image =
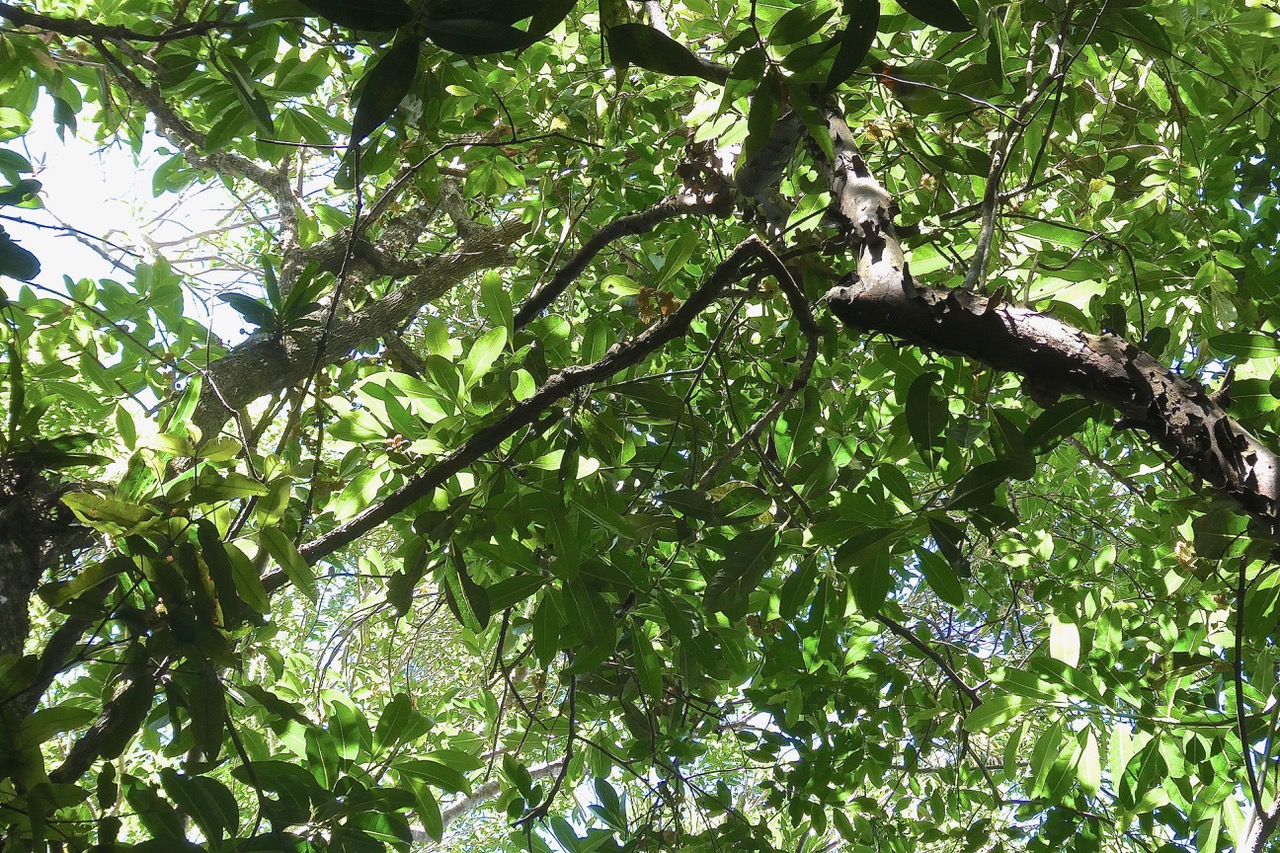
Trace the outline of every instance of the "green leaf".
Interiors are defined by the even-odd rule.
[[[888,553],[903,536],[903,531],[896,528],[878,527],[863,530],[850,537],[836,550],[833,561],[839,569],[854,567],[880,552]]]
[[[73,492],[63,496],[62,503],[69,507],[85,524],[100,529],[113,528],[119,530],[131,530],[157,518],[157,512],[149,506],[144,506],[109,497],[100,496],[87,492]]]
[[[47,584],[39,589],[40,598],[50,607],[57,608],[69,601],[73,600],[123,572],[130,571],[133,567],[132,561],[125,557],[117,556],[101,562],[91,563],[70,581]]]
[[[40,262],[31,252],[21,247],[0,226],[0,276],[8,276],[19,280],[28,281],[39,275],[41,269]]]
[[[252,81],[252,73],[240,58],[231,53],[221,57],[229,71],[225,76],[243,105],[253,118],[260,132],[269,138],[275,135],[274,125],[270,111],[265,99],[257,90]]]
[[[1066,400],[1056,404],[1044,412],[1031,423],[1026,432],[1026,441],[1029,448],[1038,453],[1044,452],[1054,447],[1064,438],[1074,434],[1090,419],[1101,417],[1102,407],[1085,400]]]
[[[234,543],[226,543],[226,552],[231,562],[235,586],[240,597],[247,605],[260,614],[267,615],[271,613],[270,601],[257,570],[247,556]]]
[[[769,511],[773,505],[773,499],[762,490],[751,484],[740,482],[733,482],[713,490],[715,516],[714,519],[721,524],[733,524],[752,521]]]
[[[197,540],[217,598],[223,614],[224,621],[229,628],[239,624],[244,618],[244,603],[238,590],[235,578],[236,570],[230,557],[228,547],[222,540],[215,526],[207,520],[202,519],[197,524]]]
[[[704,606],[711,611],[723,612],[731,618],[740,618],[745,612],[749,597],[776,561],[778,555],[775,533],[770,527],[745,532],[732,539],[725,560],[712,562],[710,573],[705,566],[702,571],[709,576],[703,599]]]
[[[259,531],[259,542],[279,565],[293,584],[314,604],[318,599],[318,591],[315,577],[310,567],[301,556],[290,539],[278,527],[266,527]]]
[[[477,56],[512,51],[524,47],[537,39],[524,32],[509,25],[484,18],[468,18],[447,20],[430,20],[422,24],[422,30],[430,40],[442,48],[466,56]]]
[[[1050,617],[1049,652],[1051,657],[1071,667],[1075,667],[1079,660],[1080,648],[1080,640],[1079,631],[1074,623],[1063,621],[1057,615]]]
[[[520,574],[497,583],[487,588],[490,609],[494,612],[500,612],[527,600],[548,582],[548,578],[541,575],[529,574]]]
[[[939,553],[925,548],[917,548],[916,552],[921,571],[930,587],[943,601],[958,607],[964,605],[964,589],[954,569],[948,560]]]
[[[485,376],[502,353],[506,345],[507,331],[505,327],[496,327],[481,336],[472,346],[463,364],[463,378],[465,388],[471,389]]]
[[[326,789],[332,790],[341,775],[342,763],[335,738],[327,731],[308,727],[303,734],[307,767],[317,782]]]
[[[609,27],[606,34],[611,60],[615,66],[627,64],[634,65],[656,73],[672,76],[691,76],[721,83],[728,79],[728,71],[699,58],[679,42],[651,27],[636,23],[624,23]]]
[[[425,783],[413,777],[409,776],[404,782],[414,796],[415,800],[415,810],[423,824],[424,829],[429,837],[438,843],[442,839],[444,830],[443,819],[437,801]]]
[[[11,186],[0,190],[0,206],[16,206],[36,199],[42,187],[42,182],[32,179],[24,179]]]
[[[362,711],[345,695],[333,690],[329,690],[324,693],[325,705],[327,709],[327,730],[333,737],[339,756],[346,761],[354,761],[367,754],[367,750],[372,740],[372,735],[367,721]]]
[[[463,772],[456,767],[439,761],[423,758],[401,759],[392,765],[401,774],[428,783],[446,791],[470,795],[470,786]],[[441,757],[448,758],[446,754],[436,753]]]
[[[59,734],[88,726],[97,716],[96,712],[90,709],[72,706],[59,706],[35,710],[22,724],[22,738],[25,743],[33,746],[41,744]]]
[[[228,833],[234,835],[239,827],[239,808],[233,795],[223,784],[214,779],[202,776],[182,776],[170,767],[160,770],[160,777],[166,793],[198,826],[207,839],[216,844],[221,842]]]
[[[867,618],[873,618],[883,605],[893,585],[888,548],[882,548],[864,556],[855,567],[852,581],[854,598],[860,612]]]
[[[906,396],[905,413],[908,430],[920,456],[932,465],[935,459],[934,444],[942,435],[949,418],[949,409],[946,401],[933,392],[934,385],[941,379],[937,372],[927,372],[913,379]]]
[[[748,114],[748,136],[744,142],[741,156],[746,163],[754,153],[765,147],[778,123],[783,95],[781,85],[775,74],[769,74],[761,82],[752,95],[750,108]]]
[[[996,728],[1003,725],[1034,706],[1033,702],[1025,697],[1016,695],[998,695],[987,698],[967,715],[963,723],[965,730],[975,732]]]
[[[235,310],[248,322],[265,332],[271,333],[279,329],[279,319],[271,306],[261,300],[239,293],[219,294],[218,298],[228,304]]]
[[[832,92],[847,80],[862,64],[875,39],[880,17],[880,0],[845,0],[845,10],[848,20],[839,37],[839,49],[823,87],[825,91]]]
[[[1086,794],[1090,796],[1096,795],[1101,788],[1102,778],[1102,771],[1098,744],[1091,726],[1077,735],[1080,748],[1077,764],[1076,773],[1077,778]]]
[[[948,509],[954,510],[992,505],[996,499],[995,490],[1018,471],[1017,463],[1006,459],[1000,459],[977,465],[963,476],[954,489],[947,503]]]
[[[714,520],[719,514],[713,503],[704,492],[692,489],[677,489],[661,493],[658,498],[662,504],[675,510],[684,516],[706,521]]]
[[[793,619],[799,612],[800,608],[813,592],[816,586],[818,574],[818,561],[811,554],[800,560],[795,570],[784,583],[780,593],[779,612],[784,619]]]
[[[441,580],[447,604],[461,625],[472,633],[480,633],[487,625],[490,616],[487,592],[472,580],[468,573],[465,561],[459,549],[455,546],[450,549],[452,559],[449,565],[443,566],[439,576]]]
[[[378,755],[390,748],[403,743],[410,743],[428,732],[431,727],[431,722],[414,708],[412,700],[408,694],[401,692],[396,694],[384,709],[373,732],[373,754]]]
[[[416,77],[421,50],[421,43],[418,39],[407,38],[399,41],[365,74],[357,91],[351,133],[351,145],[357,145],[385,123],[408,93]]]
[[[513,307],[507,283],[497,271],[489,271],[483,278],[481,284],[481,303],[485,315],[493,325],[502,327],[509,337],[513,331]]]
[[[1219,354],[1247,358],[1273,358],[1280,354],[1280,340],[1275,335],[1250,332],[1236,332],[1212,336],[1208,342],[1210,349]]]
[[[927,24],[943,30],[955,32],[964,32],[974,29],[972,24],[952,0],[898,0],[899,5],[910,14]]]

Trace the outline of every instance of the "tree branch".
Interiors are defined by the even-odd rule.
[[[616,219],[593,234],[576,254],[562,266],[550,282],[529,296],[514,318],[514,329],[521,329],[545,309],[578,278],[591,260],[608,244],[622,237],[640,235],[650,231],[662,222],[683,214],[692,214],[726,216],[732,209],[732,201],[727,192],[717,192],[698,197],[687,193],[664,199],[645,211]]]
[[[414,316],[424,305],[442,296],[472,273],[506,263],[506,249],[527,231],[527,226],[514,218],[485,233],[483,243],[465,243],[460,251],[434,260],[423,272],[385,298],[375,301],[352,315],[334,320],[326,344],[326,363],[343,358],[351,349],[389,333]],[[205,378],[219,393],[202,393],[191,421],[206,438],[217,433],[233,412],[257,398],[300,382],[312,369],[318,343],[315,337],[286,335],[281,338],[247,341],[207,368]]]
[[[29,27],[66,36],[90,39],[122,40],[152,43],[162,43],[201,35],[216,30],[225,30],[235,24],[223,21],[204,21],[174,26],[159,33],[144,33],[121,26],[110,26],[93,23],[80,18],[63,18],[31,12],[6,3],[0,3],[0,18],[10,21],[16,25]]]
[[[702,313],[727,286],[741,278],[748,263],[759,256],[759,240],[753,237],[738,245],[705,282],[679,309],[651,326],[631,341],[616,344],[599,360],[590,364],[572,366],[552,376],[528,398],[515,404],[508,413],[476,433],[459,447],[426,470],[415,476],[386,498],[339,526],[302,546],[299,550],[303,558],[312,564],[352,542],[429,495],[451,477],[490,452],[520,429],[533,423],[542,412],[561,399],[639,363],[652,352],[685,333],[695,317]],[[285,581],[281,572],[269,576],[264,582],[269,590],[277,588]]]
[[[976,708],[982,704],[981,696],[977,690],[965,682],[943,656],[918,637],[911,631],[899,623],[884,614],[877,614],[876,619],[897,635],[916,648],[937,665],[952,684],[970,701],[972,708]]]
[[[296,245],[298,229],[298,211],[300,204],[286,173],[268,169],[246,157],[226,151],[206,152],[207,138],[183,118],[164,98],[158,87],[143,83],[127,64],[113,57],[101,40],[97,47],[109,61],[109,65],[116,73],[116,79],[128,95],[143,105],[154,117],[158,131],[181,151],[189,164],[196,168],[245,179],[262,189],[277,203],[280,218],[282,251],[286,252]]]
[[[1138,348],[1112,333],[1092,334],[1026,307],[1010,305],[965,290],[919,289],[912,280],[891,222],[879,225],[869,237],[863,217],[866,193],[857,183],[867,167],[842,117],[832,110],[828,114],[837,162],[824,164],[832,194],[831,211],[858,256],[858,271],[823,297],[829,309],[853,329],[888,334],[926,349],[963,355],[997,369],[1023,375],[1037,394],[1053,397],[1074,393],[1119,410],[1123,425],[1146,431],[1185,468],[1223,491],[1272,538],[1280,539],[1280,458],[1240,424],[1194,381],[1178,375]]]
[[[919,289],[912,295],[876,282],[857,282],[830,290],[825,299],[832,312],[852,328],[867,332],[882,332],[931,350],[960,354],[1001,370],[1024,376],[1038,392],[1053,395],[1074,394],[1114,407],[1122,414],[1122,424],[1146,431],[1185,468],[1223,491],[1272,538],[1280,538],[1280,458],[1227,413],[1198,384],[1171,371],[1137,347],[1110,333],[1092,334],[1025,307],[1003,304],[959,290]]]

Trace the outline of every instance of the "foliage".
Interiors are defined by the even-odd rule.
[[[161,0],[0,7],[0,248],[6,413],[0,462],[0,549],[6,569],[0,676],[0,817],[7,850],[365,851],[438,843],[461,850],[1262,850],[1276,825],[1278,787],[1276,497],[1261,447],[1278,448],[1279,14],[1264,3],[1046,0],[810,0],[804,3],[322,0],[193,6]],[[243,337],[212,321],[176,257],[149,255],[117,280],[83,278],[20,245],[41,188],[21,143],[47,104],[60,129],[140,148],[158,132],[171,155],[149,176],[157,196],[219,181],[239,197],[245,228],[221,236],[219,265],[254,271],[255,284],[217,294],[247,323]],[[1066,359],[1022,384],[1047,336],[1022,353],[933,352],[925,324],[903,332],[831,311],[856,271],[865,286],[901,236],[922,303],[956,316],[1054,318],[1122,354],[1135,376],[1145,351],[1206,411],[1231,410],[1181,445],[1175,425],[1137,418]],[[895,199],[900,230],[842,216],[841,169],[878,181]],[[42,267],[65,275],[62,288],[30,283]]]

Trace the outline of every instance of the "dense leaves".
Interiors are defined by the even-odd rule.
[[[455,850],[1260,851],[1275,843],[1280,586],[1266,449],[1279,447],[1279,16],[1265,5],[819,0],[804,3],[318,0],[227,10],[154,0],[0,8],[0,355],[5,405],[0,455],[0,825],[6,850]],[[70,169],[44,126],[122,150],[157,151],[138,175],[190,236],[172,240],[84,231],[118,267],[77,270],[41,234],[78,201],[46,196],[47,174]],[[903,329],[836,304],[892,276],[918,323]],[[1003,353],[961,335],[927,349],[959,317],[1027,348]],[[1136,401],[1133,382],[1158,368],[1165,392]],[[217,216],[189,199],[224,191]],[[1104,355],[1129,367],[1095,382]]]

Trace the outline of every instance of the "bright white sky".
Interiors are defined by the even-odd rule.
[[[24,138],[0,144],[26,156],[36,170],[32,176],[41,182],[45,210],[3,208],[0,213],[49,226],[68,225],[85,233],[79,237],[58,228],[42,228],[7,220],[3,222],[10,236],[38,257],[43,268],[35,283],[63,292],[63,275],[73,278],[112,278],[126,283],[132,279],[128,270],[140,262],[153,259],[156,248],[178,269],[200,273],[200,263],[182,261],[183,247],[174,243],[193,233],[215,228],[237,203],[219,184],[190,189],[180,197],[168,192],[156,198],[152,191],[152,173],[169,157],[156,149],[168,150],[166,142],[153,134],[137,160],[127,146],[104,147],[90,140],[94,128],[82,122],[78,136],[67,133],[65,141],[57,138],[50,108],[42,107],[37,113],[31,130]],[[240,318],[219,303],[218,326],[224,318],[234,326]],[[16,289],[18,282],[4,280],[6,291]],[[190,308],[198,314],[202,309],[193,299]],[[114,266],[114,260],[126,265],[123,269]]]

